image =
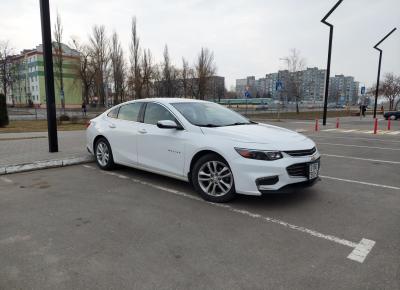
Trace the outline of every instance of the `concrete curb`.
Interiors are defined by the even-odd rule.
[[[77,157],[61,159],[41,161],[30,163],[10,165],[4,167],[0,167],[0,175],[4,175],[9,174],[36,170],[52,168],[61,167],[80,164],[92,162],[94,161],[94,157],[90,155],[82,157]]]

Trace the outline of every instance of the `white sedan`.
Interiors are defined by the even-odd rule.
[[[300,188],[312,185],[318,178],[320,162],[320,155],[314,142],[301,134],[280,127],[252,122],[241,115],[220,105],[211,102],[176,98],[161,98],[157,99],[143,99],[119,104],[90,121],[87,130],[87,148],[95,157],[100,169],[111,170],[116,163],[190,182],[199,194],[206,200],[214,202],[227,202],[237,194],[257,195],[284,192],[294,188]]]

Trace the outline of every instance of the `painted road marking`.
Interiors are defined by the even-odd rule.
[[[400,134],[400,131],[391,131],[393,132],[388,132],[385,134],[392,135],[396,135]]]
[[[306,135],[312,138],[322,138],[335,139],[356,140],[363,140],[376,141],[392,143],[400,143],[400,141],[387,139],[375,138],[356,137],[352,137],[348,136],[344,137],[336,136],[330,136],[312,135]]]
[[[400,162],[398,161],[393,161],[383,160],[373,159],[363,158],[348,156],[337,155],[329,154],[320,154],[323,156],[339,158],[343,158],[350,159],[366,161],[377,162],[383,163],[396,164],[400,164]]]
[[[369,134],[373,134],[374,132],[373,130],[369,130],[353,129],[343,129],[331,128],[329,129],[321,129],[320,132],[328,132],[347,133],[354,133]],[[382,135],[396,135],[400,134],[400,131],[395,131],[379,130],[378,128],[377,134]]]
[[[115,176],[122,179],[128,179],[130,178],[124,175],[113,172],[108,171],[104,171],[105,174]]]
[[[368,239],[364,239],[364,237],[355,248],[348,256],[347,258],[358,262],[363,263],[365,259],[368,254],[372,249],[376,242]]]
[[[400,151],[400,148],[395,148],[381,147],[377,147],[361,145],[354,145],[346,144],[330,143],[326,143],[318,142],[318,144],[326,145],[337,146],[354,147],[361,148],[378,149],[383,150],[387,150]]]
[[[314,230],[292,224],[284,221],[250,212],[250,211],[238,209],[226,204],[211,203],[207,202],[200,198],[184,192],[155,184],[134,178],[130,178],[130,180],[136,183],[158,189],[182,197],[201,202],[212,206],[224,208],[232,212],[256,219],[271,223],[277,224],[286,228],[304,233],[312,236],[330,241],[348,247],[353,248],[353,251],[346,257],[349,259],[361,263],[363,263],[375,244],[375,241],[363,238],[361,242],[357,243],[331,235],[321,233]],[[110,172],[102,171],[100,172],[110,175],[120,175],[118,174],[110,174]]]
[[[91,169],[95,169],[96,168],[90,165],[83,165],[83,167]]]
[[[345,179],[333,177],[327,176],[321,176],[323,175],[319,176],[322,178],[334,180],[346,182],[359,184],[371,186],[385,188],[389,189],[400,190],[400,187],[391,186],[387,185],[377,184],[366,182],[354,180]]]
[[[5,182],[8,183],[12,183],[14,182],[10,179],[6,177],[1,177],[0,179]]]

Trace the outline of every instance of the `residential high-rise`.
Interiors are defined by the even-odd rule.
[[[325,90],[326,70],[314,67],[292,73],[287,70],[281,70],[276,73],[266,74],[265,78],[261,78],[256,80],[254,76],[236,80],[236,93],[239,98],[243,97],[246,90],[250,92],[252,97],[270,97],[275,99],[282,98],[288,99],[297,97],[301,100],[309,102],[320,102],[324,100]],[[341,75],[337,75],[330,78],[329,101],[332,102],[336,101],[335,95],[339,101],[344,99],[346,103],[355,103],[358,98],[359,83],[354,81],[354,77],[349,77]],[[278,81],[282,84],[282,89],[279,91],[276,90],[276,85]]]

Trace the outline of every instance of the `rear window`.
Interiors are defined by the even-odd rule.
[[[140,111],[142,104],[142,102],[138,103],[131,103],[120,107],[118,115],[118,119],[133,121],[137,122]]]
[[[107,115],[108,117],[113,118],[117,118],[119,109],[121,107],[119,107],[112,109]]]

